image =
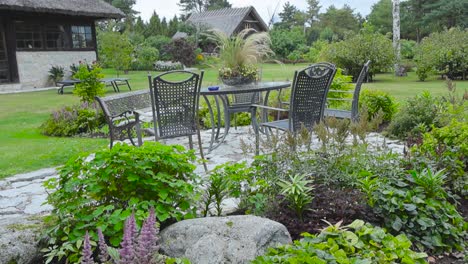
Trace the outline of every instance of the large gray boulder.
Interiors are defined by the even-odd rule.
[[[248,263],[257,256],[262,255],[266,252],[267,248],[281,244],[285,244],[292,243],[290,235],[286,228],[281,224],[271,220],[254,216],[245,216],[209,217],[182,221],[168,227],[161,232],[161,248],[164,254],[173,257],[187,257],[193,264]]]
[[[26,218],[24,215],[19,217],[7,217],[0,220],[0,263],[5,264],[13,263],[15,264],[42,263],[42,257],[39,244],[41,228],[43,227],[40,217],[32,217]]]

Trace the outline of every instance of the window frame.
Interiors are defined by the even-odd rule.
[[[37,21],[30,19],[14,19],[15,29],[15,45],[16,51],[26,52],[30,51],[34,52],[35,51],[96,51],[97,47],[96,39],[96,35],[94,22],[88,21],[69,21],[65,22],[57,21]],[[39,24],[41,34],[42,48],[20,48],[16,46],[16,36],[17,32],[16,27],[16,22],[21,21],[35,25]],[[91,39],[92,47],[74,48],[73,47],[72,30],[72,26],[76,26],[83,27],[89,26],[91,29]],[[47,48],[47,32],[46,30],[48,26],[64,26],[64,46],[59,48]]]

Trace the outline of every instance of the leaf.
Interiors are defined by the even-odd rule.
[[[404,207],[406,211],[411,212],[416,210],[417,206],[413,204],[403,204]]]
[[[402,227],[403,224],[402,223],[401,219],[398,217],[396,217],[394,221],[392,223],[392,228],[397,231],[400,231]]]

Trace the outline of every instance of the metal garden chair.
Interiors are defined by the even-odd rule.
[[[198,120],[199,93],[204,73],[198,74],[188,71],[178,70],[180,71],[172,71],[161,74],[157,76],[150,82],[151,98],[153,102],[152,110],[153,114],[154,130],[155,140],[185,136],[188,136],[190,149],[193,149],[193,143],[192,136],[197,134],[201,158],[204,160],[204,156],[203,151]],[[188,78],[180,81],[171,81],[180,78],[181,75]],[[203,161],[205,172],[207,169],[205,162]]]
[[[321,121],[323,117],[327,95],[334,76],[336,72],[336,68],[333,64],[327,63],[318,63],[312,65],[307,68],[300,71],[296,71],[294,76],[289,105],[289,110],[286,109],[270,107],[262,105],[253,105],[251,109],[253,117],[256,116],[256,112],[257,108],[262,108],[270,110],[283,111],[289,112],[288,119],[279,120],[270,122],[265,122],[258,124],[255,118],[252,118],[254,125],[256,137],[256,154],[259,154],[259,134],[260,128],[273,129],[271,128],[297,133],[302,127],[311,130],[315,124]]]
[[[371,62],[369,59],[364,65],[359,75],[356,83],[355,88],[353,92],[353,99],[339,98],[327,98],[329,100],[352,101],[351,106],[351,111],[345,110],[333,109],[329,108],[325,109],[324,114],[325,117],[335,117],[341,119],[349,119],[356,122],[359,118],[359,99],[361,87],[363,82],[367,76],[369,71],[369,66]],[[333,92],[346,93],[351,91],[331,90],[329,92]]]

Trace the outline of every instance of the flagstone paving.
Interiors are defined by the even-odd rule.
[[[49,213],[52,209],[51,205],[46,204],[47,193],[43,185],[44,181],[57,176],[57,168],[47,168],[32,172],[13,176],[0,181],[0,219]],[[240,161],[244,160],[248,162],[252,160],[252,153],[244,154],[241,148],[241,140],[247,144],[253,145],[254,136],[249,127],[239,127],[237,130],[232,128],[227,138],[220,146],[220,147],[205,155],[208,161],[207,166],[210,171],[216,166],[231,161]],[[402,153],[404,149],[403,145],[396,141],[387,140],[379,134],[371,133],[367,139],[370,145],[380,145],[385,144],[395,152]],[[187,138],[178,138],[166,140],[165,144],[180,144],[188,147],[188,142]],[[202,131],[202,142],[207,146],[211,135],[210,131]],[[197,173],[204,175],[203,165],[199,164],[196,170]],[[313,145],[319,145],[315,138]],[[144,140],[152,140],[150,137]]]

